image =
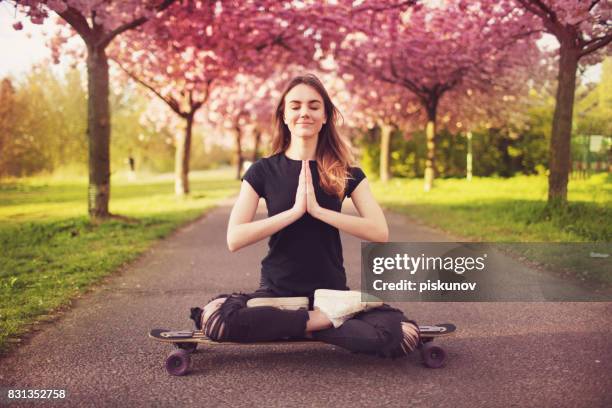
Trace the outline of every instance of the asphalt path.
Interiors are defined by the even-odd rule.
[[[150,340],[146,334],[153,327],[192,328],[188,315],[190,306],[201,305],[218,292],[254,290],[258,284],[260,261],[268,249],[266,240],[231,254],[224,243],[226,226],[233,199],[227,200],[198,221],[186,226],[147,251],[142,257],[76,301],[58,319],[43,326],[0,361],[0,406],[145,407],[170,406],[363,407],[383,406],[396,407],[612,407],[612,320],[612,302],[570,303],[556,302],[392,303],[421,323],[454,322],[459,331],[453,336],[437,340],[448,352],[448,363],[443,369],[424,368],[417,353],[403,359],[389,360],[351,353],[325,344],[201,347],[192,357],[191,373],[183,377],[168,376],[163,363],[172,346]],[[461,241],[402,216],[386,211],[391,241]],[[360,288],[360,240],[342,233],[346,269],[350,288]],[[66,399],[9,401],[6,396],[9,389],[29,390],[42,389],[66,390]],[[263,199],[256,218],[267,216]],[[342,211],[356,213],[349,199]],[[568,284],[568,290],[583,290]]]

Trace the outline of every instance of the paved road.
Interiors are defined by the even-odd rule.
[[[435,370],[423,368],[417,355],[394,361],[352,354],[328,345],[234,347],[230,346],[201,350],[193,356],[191,373],[184,377],[169,377],[162,364],[171,347],[147,339],[147,331],[153,327],[189,328],[188,307],[203,303],[216,293],[231,290],[251,291],[257,286],[260,260],[266,252],[265,240],[233,254],[225,248],[225,229],[232,201],[228,200],[201,220],[186,227],[151,249],[136,262],[81,299],[57,321],[46,326],[12,354],[0,360],[0,389],[66,389],[67,399],[51,406],[222,406],[300,407],[304,406],[477,407],[612,407],[612,388],[611,303],[399,303],[395,305],[420,322],[454,321],[460,329],[454,337],[440,340],[450,354],[446,368]],[[396,214],[387,213],[392,241],[450,241],[454,239]],[[351,288],[359,288],[360,241],[343,233],[346,267]],[[41,406],[31,402],[13,403],[8,406]],[[262,200],[257,217],[266,216]],[[348,200],[343,211],[355,212]],[[0,399],[0,407],[8,401]]]

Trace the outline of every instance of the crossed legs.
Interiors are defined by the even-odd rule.
[[[192,317],[209,338],[219,341],[252,342],[263,341],[270,341],[289,338],[311,338],[345,348],[351,351],[378,355],[382,357],[397,357],[405,355],[417,347],[419,340],[418,327],[414,321],[409,321],[400,310],[393,308],[386,304],[379,308],[366,311],[356,315],[337,328],[333,328],[331,321],[320,310],[282,310],[271,306],[245,307],[251,296],[246,294],[221,295],[211,301],[202,309],[196,308],[192,309]],[[201,313],[194,313],[194,309],[199,309]]]

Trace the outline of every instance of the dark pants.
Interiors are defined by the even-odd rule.
[[[277,293],[266,287],[260,287],[256,292],[249,294],[236,293],[217,296],[213,299],[224,297],[228,298],[215,313],[219,315],[216,328],[211,325],[205,329],[208,336],[217,341],[228,341],[244,343],[304,338],[306,325],[309,318],[307,310],[282,310],[276,307],[264,306],[247,308],[246,304],[249,299],[257,297],[280,297]],[[338,327],[312,332],[313,339],[342,347],[350,351],[393,358],[405,355],[400,346],[403,336],[401,322],[409,321],[400,310],[385,304],[382,307],[359,313]],[[311,310],[312,309],[314,293],[309,297]],[[221,322],[225,328],[219,331]],[[213,320],[214,315],[209,318],[209,322]]]

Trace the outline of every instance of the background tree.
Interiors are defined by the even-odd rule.
[[[457,104],[466,103],[465,95],[516,93],[523,91],[527,80],[519,76],[527,71],[520,68],[532,65],[539,54],[531,36],[535,31],[525,32],[525,20],[513,15],[513,10],[508,7],[497,6],[491,2],[468,2],[461,0],[455,0],[438,4],[415,7],[402,15],[399,24],[394,15],[388,16],[383,13],[376,16],[378,32],[373,36],[361,30],[348,37],[336,54],[342,68],[349,72],[364,72],[372,78],[402,87],[414,94],[420,102],[427,117],[427,155],[424,191],[430,190],[433,185],[434,173],[436,122],[441,101],[444,96]]]
[[[233,136],[235,149],[234,160],[236,167],[236,178],[240,180],[244,159],[244,138],[247,128],[251,128],[253,133],[265,128],[265,124],[273,121],[276,101],[272,98],[273,91],[280,85],[280,81],[252,76],[238,74],[232,83],[229,83],[222,87],[218,87],[213,91],[212,100],[207,112],[210,121]],[[254,143],[254,150],[258,145]]]
[[[515,0],[516,4],[523,7],[527,12],[539,18],[543,29],[555,36],[559,43],[559,55],[557,89],[550,144],[548,204],[554,207],[567,203],[567,189],[570,160],[572,124],[577,72],[579,63],[589,64],[599,60],[602,54],[599,50],[610,49],[609,45],[612,40],[612,4],[608,1],[590,0]]]
[[[103,219],[110,216],[108,205],[110,197],[110,136],[111,122],[109,102],[109,75],[106,48],[118,35],[142,25],[150,20],[158,20],[160,12],[169,7],[175,0],[151,1],[130,0],[118,2],[109,0],[93,1],[61,0],[15,0],[16,6],[25,11],[33,23],[40,24],[48,17],[50,11],[54,11],[65,22],[72,27],[85,44],[87,49],[88,105],[88,113],[87,132],[89,144],[89,168],[88,211],[91,217]],[[20,25],[16,23],[13,27],[20,29]]]
[[[608,57],[603,61],[602,66],[601,80],[595,84],[591,84],[583,85],[578,88],[579,96],[576,104],[574,115],[575,130],[577,134],[596,135],[612,136],[612,122],[610,118],[612,115],[612,57]]]
[[[171,110],[185,121],[184,132],[176,137],[176,177],[175,190],[178,195],[187,194],[189,190],[188,178],[193,124],[197,112],[207,101],[211,91],[215,85],[233,81],[241,73],[253,73],[265,76],[270,74],[269,67],[297,61],[307,65],[313,61],[316,48],[315,39],[307,34],[308,25],[298,23],[307,15],[288,2],[270,2],[270,7],[262,9],[260,4],[227,2],[219,8],[211,3],[196,3],[190,6],[190,19],[181,19],[183,9],[168,10],[166,19],[155,25],[147,25],[131,31],[111,50],[112,57],[130,77],[151,91],[169,106]],[[300,46],[292,48],[289,44],[300,38]],[[234,131],[242,133],[242,127],[233,126]],[[283,3],[286,7],[278,7]]]
[[[49,172],[68,167],[80,170],[86,168],[86,138],[85,134],[86,124],[86,93],[80,73],[75,68],[62,75],[54,74],[47,65],[42,64],[28,73],[25,77],[12,81],[7,78],[3,80],[0,113],[0,169],[0,173],[5,176],[27,176],[43,171]]]
[[[379,169],[380,181],[387,182],[391,176],[391,138],[395,130],[408,130],[410,121],[415,121],[420,108],[419,104],[411,93],[399,87],[383,82],[369,79],[355,72],[356,73],[344,75],[350,80],[346,81],[347,87],[352,97],[353,110],[349,113],[361,129],[376,129],[375,134],[380,136],[380,150]]]

